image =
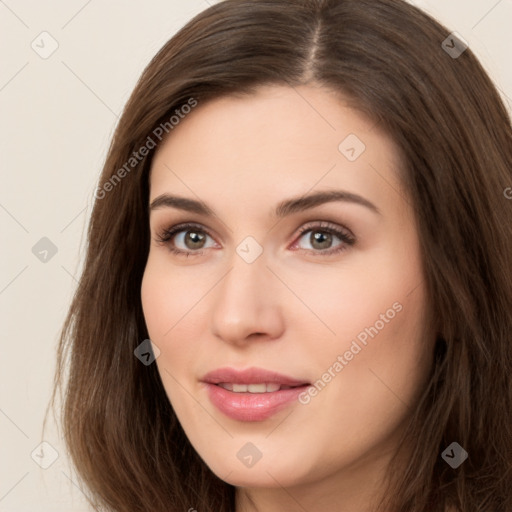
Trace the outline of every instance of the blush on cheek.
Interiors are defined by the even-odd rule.
[[[177,320],[173,319],[173,312],[175,309],[170,302],[174,295],[168,291],[173,289],[167,286],[157,277],[155,272],[147,268],[144,274],[141,287],[141,300],[144,318],[151,339],[158,344],[158,340],[162,341],[169,336],[170,332]]]

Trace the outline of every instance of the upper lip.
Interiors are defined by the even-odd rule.
[[[214,370],[209,372],[203,376],[202,381],[213,384],[226,383],[249,384],[272,383],[288,386],[299,386],[309,384],[306,380],[300,380],[272,371],[260,368],[253,367],[243,370],[238,370],[234,368],[226,367]]]

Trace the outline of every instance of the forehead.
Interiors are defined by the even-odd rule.
[[[179,123],[159,146],[153,160],[150,178],[151,188],[151,199],[170,190],[188,195],[214,196],[232,201],[242,197],[248,200],[254,195],[263,193],[266,197],[303,194],[314,187],[327,188],[340,186],[372,196],[378,196],[387,182],[387,188],[399,187],[397,176],[399,161],[398,151],[393,141],[378,129],[375,123],[350,106],[340,95],[319,87],[305,86],[297,87],[267,86],[248,96],[226,96],[199,105]]]

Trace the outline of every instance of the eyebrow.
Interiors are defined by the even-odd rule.
[[[275,210],[274,216],[281,218],[289,215],[307,210],[326,203],[338,201],[361,205],[380,215],[380,211],[373,203],[359,195],[347,191],[339,190],[332,190],[328,191],[323,191],[285,200],[278,204]],[[214,216],[214,211],[203,201],[166,194],[166,193],[159,196],[152,201],[150,205],[151,211],[165,207],[169,207],[178,209],[205,216]]]

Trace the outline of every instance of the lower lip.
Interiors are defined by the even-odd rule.
[[[225,415],[235,420],[251,422],[252,421],[263,421],[290,405],[294,402],[298,402],[298,397],[309,385],[305,385],[279,391],[262,393],[236,393],[225,389],[217,385],[209,383],[205,383],[206,388],[211,402]]]

